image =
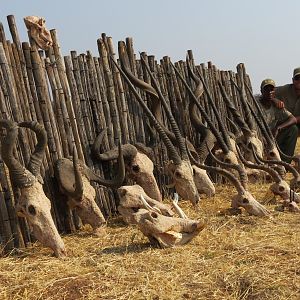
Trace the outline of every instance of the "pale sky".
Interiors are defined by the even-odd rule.
[[[27,41],[27,35],[23,17],[30,15],[43,16],[46,20],[46,28],[57,30],[63,55],[68,55],[71,50],[76,50],[79,54],[90,49],[95,56],[99,56],[96,42],[103,32],[112,37],[116,50],[118,40],[123,40],[127,37],[133,37],[135,52],[144,51],[160,60],[165,55],[170,56],[173,62],[184,59],[188,49],[192,49],[196,64],[205,63],[212,61],[219,69],[236,71],[236,65],[241,62],[245,64],[247,72],[250,76],[255,94],[259,91],[260,82],[266,78],[273,78],[278,85],[290,83],[293,69],[300,66],[300,41],[298,20],[300,13],[300,0],[251,0],[246,1],[230,0],[203,0],[154,0],[150,1],[124,0],[88,0],[84,1],[50,0],[0,0],[0,21],[4,25],[7,39],[11,39],[8,28],[6,16],[11,14],[15,16],[21,41]]]

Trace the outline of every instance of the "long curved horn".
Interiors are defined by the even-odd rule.
[[[286,154],[283,152],[282,151],[279,147],[276,140],[275,139],[275,143],[279,153],[282,158],[293,161],[299,166],[300,166],[300,157],[296,155],[292,156],[290,156]]]
[[[294,178],[299,178],[300,174],[299,173],[293,166],[286,162],[277,160],[266,160],[260,157],[259,156],[252,147],[252,150],[254,154],[255,158],[257,158],[260,162],[268,164],[280,165],[285,167],[285,168],[291,172]]]
[[[119,152],[118,159],[118,172],[115,178],[111,180],[104,179],[99,176],[100,175],[95,174],[92,170],[87,167],[86,167],[84,171],[85,175],[90,179],[88,180],[94,181],[101,185],[108,187],[112,187],[115,188],[121,186],[125,178],[125,165],[123,156],[122,151],[121,143],[119,141],[118,150],[118,154]]]
[[[68,194],[69,197],[77,201],[81,201],[82,200],[83,192],[83,184],[81,176],[79,169],[78,156],[77,151],[75,146],[73,146],[73,165],[75,181],[75,187],[74,191],[69,191]]]
[[[272,132],[271,135],[270,135],[267,129],[268,128],[269,130],[269,127],[268,126],[264,126],[261,120],[255,112],[252,106],[250,105],[249,104],[249,108],[257,124],[260,129],[262,134],[265,139],[268,148],[272,148],[274,145],[274,138]]]
[[[138,87],[147,93],[151,96],[153,96],[158,101],[159,97],[157,90],[149,84],[133,75],[131,71],[130,70],[128,57],[126,54],[126,46],[124,41],[119,41],[118,44],[118,49],[122,66],[124,72],[128,77],[132,83],[134,85]],[[143,60],[142,56],[141,57]]]
[[[282,180],[280,176],[276,171],[269,167],[264,165],[260,165],[252,163],[248,163],[242,155],[241,153],[238,145],[236,145],[236,150],[237,148],[238,155],[241,160],[243,164],[249,168],[254,169],[259,169],[264,171],[271,175],[274,181],[277,183],[281,182],[281,180]]]
[[[210,149],[208,149],[209,152],[212,157],[216,162],[217,163],[221,166],[231,169],[235,169],[239,174],[240,181],[244,188],[246,189],[247,184],[248,180],[247,174],[246,173],[242,166],[238,164],[227,163],[220,160],[214,155]]]
[[[234,85],[238,92],[240,96],[240,99],[244,109],[244,115],[246,122],[251,130],[255,130],[255,125],[251,116],[251,112],[250,112],[248,103],[243,92],[244,89],[239,87],[235,82],[231,79],[232,84]],[[243,85],[243,82],[242,83]]]
[[[196,84],[196,88],[194,92],[195,96],[199,99],[202,95],[204,93],[204,89],[203,84],[199,77],[193,72],[191,64],[190,65],[190,60],[188,58],[188,54],[186,57],[186,60],[188,72],[193,80],[194,80]]]
[[[23,166],[22,166],[18,160],[16,160],[13,154],[13,149],[15,145],[17,139],[18,133],[18,128],[17,123],[10,120],[0,120],[0,127],[6,128],[7,132],[6,138],[1,141],[2,146],[1,147],[1,155],[3,160],[7,166],[9,170],[11,178],[15,185],[20,188],[24,187],[28,187],[32,185],[35,181],[35,177]]]
[[[29,122],[24,122],[18,123],[19,127],[23,127],[28,128],[34,131],[36,135],[38,143],[36,144],[34,152],[31,155],[29,163],[27,167],[30,172],[35,176],[41,175],[40,174],[40,169],[47,145],[47,133],[43,125],[42,125],[36,121],[27,121]]]
[[[104,128],[99,134],[96,138],[92,146],[91,150],[93,155],[97,160],[104,161],[108,161],[119,158],[119,154],[118,147],[112,149],[103,153],[100,152],[100,147],[102,143],[104,136],[106,132],[107,128]],[[121,146],[124,159],[128,161],[132,160],[137,154],[138,151],[137,151],[136,147],[130,144],[126,144]]]
[[[161,112],[157,110],[160,102],[161,102],[165,110],[167,116],[170,123],[176,139],[181,155],[184,160],[188,160],[188,157],[184,143],[184,140],[180,132],[176,122],[168,105],[150,69],[143,56],[140,54],[141,61],[145,67],[147,72],[148,72],[154,86],[154,88],[149,84],[135,77],[131,72],[129,66],[128,58],[127,56],[125,43],[123,41],[119,41],[118,46],[120,59],[124,72],[128,77],[134,85],[140,88],[148,94],[149,94],[151,98],[154,103],[155,109],[154,115],[160,123],[166,132],[166,128],[164,128],[161,117]]]
[[[220,145],[220,146],[224,153],[225,154],[229,153],[229,148],[226,144],[218,131],[210,119],[208,115],[203,108],[200,103],[199,103],[197,98],[191,89],[186,81],[181,74],[173,64],[171,62],[171,66],[174,68],[175,72],[181,80],[189,93],[191,97],[191,98],[195,103],[200,111],[201,114],[207,123],[211,131],[212,131]]]
[[[155,79],[150,69],[143,56],[141,54],[140,56],[141,60],[147,71],[151,79],[155,89],[157,92],[159,98],[164,108],[169,121],[176,138],[181,155],[183,160],[188,160],[188,156],[184,141],[184,139],[180,132],[179,128],[171,111],[168,105],[166,100],[163,95],[160,88]]]
[[[223,86],[219,80],[218,81],[218,85],[222,95],[224,101],[227,107],[230,111],[235,121],[238,125],[242,131],[245,136],[247,136],[251,135],[251,131],[247,124],[246,123],[242,118],[240,114],[236,108],[234,104],[229,98]]]
[[[142,107],[144,111],[147,115],[149,119],[158,132],[166,147],[167,148],[170,159],[172,159],[175,165],[177,165],[181,164],[181,158],[177,152],[174,146],[159,123],[153,115],[152,113],[136,90],[135,88],[127,76],[114,59],[110,55],[110,58],[117,68],[125,80],[129,87],[132,91],[135,97],[139,103]]]
[[[191,162],[198,167],[207,171],[210,171],[218,173],[222,175],[228,179],[236,188],[238,192],[239,193],[243,193],[245,190],[243,186],[239,180],[232,174],[226,170],[223,169],[218,167],[209,166],[202,164],[201,164],[195,160],[193,156],[192,156],[188,151]]]
[[[286,172],[285,171],[284,167],[280,167],[283,165],[279,163],[274,163],[274,169],[280,176],[282,178],[284,177]],[[261,157],[259,157],[254,148],[252,144],[251,145],[251,150],[253,154],[255,160],[258,164],[272,164],[270,163],[264,162]],[[280,161],[276,160],[274,161],[278,162]]]
[[[232,132],[234,135],[236,139],[242,136],[242,132],[241,131],[230,117],[227,116],[226,118],[230,125],[233,130],[232,131]]]
[[[224,141],[230,150],[232,151],[232,147],[229,139],[229,135],[227,130],[224,125],[224,122],[222,122],[219,111],[218,110],[216,107],[214,100],[213,100],[210,92],[203,77],[199,71],[198,69],[197,71],[198,75],[200,79],[201,80],[209,102],[213,110],[216,117],[217,121],[219,125],[219,128],[222,134]]]
[[[202,122],[197,113],[195,101],[189,101],[189,114],[191,122],[194,127],[198,132],[200,134],[201,144],[199,148],[197,149],[200,158],[200,162],[204,162],[208,154],[206,144],[208,144],[210,149],[214,147],[216,140],[216,138],[209,128],[207,128]],[[196,83],[196,87],[194,91],[195,97],[197,98],[198,102],[204,91],[203,85],[199,77],[197,77],[195,73],[193,71],[189,60],[187,55],[186,61],[188,70],[188,71],[191,77],[195,82]]]

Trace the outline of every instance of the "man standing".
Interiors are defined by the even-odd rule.
[[[277,141],[278,145],[282,152],[290,156],[294,156],[294,150],[296,145],[298,134],[298,129],[296,125],[297,120],[290,111],[285,108],[278,108],[276,104],[281,100],[275,99],[275,84],[274,80],[270,79],[264,79],[261,84],[261,92],[262,94],[259,100],[265,116],[266,121],[272,132]],[[299,112],[299,122],[300,120],[300,110]],[[300,107],[300,100],[299,101],[299,109]],[[298,98],[300,99],[300,93]]]
[[[275,97],[280,100],[275,101],[276,107],[280,108],[284,107],[296,117],[297,121],[298,128],[300,128],[300,67],[294,69],[293,74],[292,83],[281,86],[276,87],[275,90]]]

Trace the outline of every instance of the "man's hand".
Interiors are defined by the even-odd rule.
[[[278,99],[274,99],[272,100],[276,107],[280,109],[283,109],[285,107],[284,102]]]
[[[275,138],[276,138],[280,130],[280,128],[276,126],[273,130],[272,128],[272,133],[274,137]]]

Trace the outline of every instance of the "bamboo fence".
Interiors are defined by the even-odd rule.
[[[106,151],[116,146],[120,140],[123,144],[139,142],[153,147],[155,163],[155,176],[165,197],[169,192],[164,185],[170,180],[164,173],[164,162],[168,159],[166,150],[160,142],[152,146],[153,138],[159,140],[158,136],[152,129],[140,106],[124,82],[118,70],[111,62],[109,57],[117,58],[114,48],[112,38],[103,33],[97,41],[99,54],[95,56],[89,51],[79,54],[73,50],[67,56],[62,55],[56,30],[50,30],[54,45],[47,51],[40,51],[29,36],[29,42],[21,42],[19,36],[14,16],[10,14],[7,18],[12,41],[7,39],[2,23],[0,23],[0,106],[2,119],[11,119],[17,122],[23,121],[36,120],[44,125],[48,136],[48,145],[41,169],[44,180],[44,189],[52,204],[52,215],[59,232],[68,233],[77,229],[80,223],[79,218],[66,206],[66,199],[58,191],[53,169],[56,159],[70,156],[72,147],[76,146],[79,158],[100,175],[107,177],[113,176],[115,168],[112,163],[101,163],[93,161],[91,157],[91,144],[104,127],[108,129],[101,150]],[[181,81],[177,78],[173,69],[170,65],[170,57],[164,57],[158,62],[155,57],[144,52],[143,56],[146,60],[160,88],[170,107],[183,135],[198,146],[199,137],[190,122],[188,114],[188,95]],[[17,216],[15,210],[17,192],[11,184],[8,171],[0,156],[0,242],[5,252],[27,245],[33,241],[26,219]],[[217,80],[221,80],[230,98],[239,108],[239,96],[230,81],[242,82],[245,77],[251,87],[250,81],[243,64],[238,65],[237,72],[218,70],[212,63],[196,65],[190,49],[187,54],[193,65],[204,77],[212,97],[221,114],[221,122],[226,128],[226,108],[217,86]],[[106,217],[116,214],[118,202],[115,191],[94,184],[96,191],[96,202]],[[26,166],[36,142],[34,134],[21,129],[14,155]],[[132,38],[125,38],[132,73],[146,82],[151,83],[149,75],[135,54]],[[201,104],[219,129],[219,125],[205,93],[201,98]],[[195,85],[189,77],[185,61],[179,61],[174,64],[179,69],[191,86]],[[143,92],[139,91],[144,100],[149,103],[148,96]],[[163,120],[168,128],[168,122],[163,111]]]

